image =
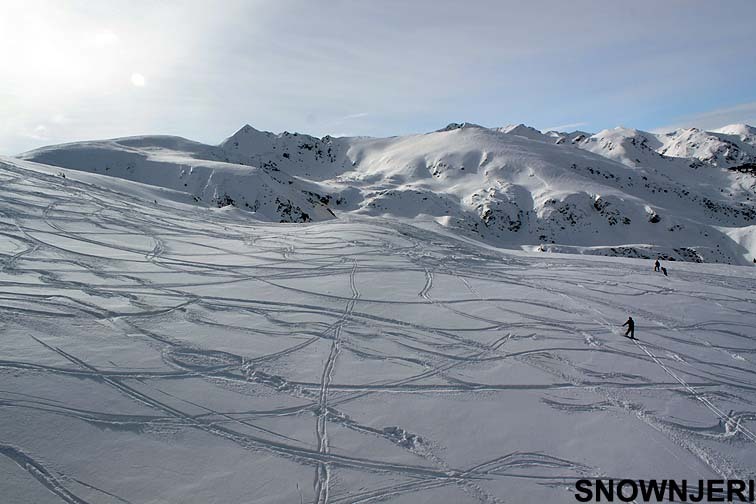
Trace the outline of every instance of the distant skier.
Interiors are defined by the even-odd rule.
[[[661,267],[661,270],[665,277],[668,276],[667,273],[667,269],[665,267]]]
[[[655,262],[654,266],[654,270],[655,272],[659,272],[660,270],[660,261],[657,259]]]
[[[629,338],[631,339],[635,339],[634,334],[634,321],[633,319],[630,315],[628,319],[623,325],[624,326],[622,327],[627,326],[627,330],[624,336]]]

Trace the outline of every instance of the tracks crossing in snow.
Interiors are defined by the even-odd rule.
[[[191,431],[221,444],[240,461],[255,460],[233,450],[260,451],[305,469],[301,499],[321,503],[386,501],[457,487],[474,503],[503,501],[504,489],[552,487],[551,499],[559,500],[572,477],[601,474],[593,453],[581,452],[568,461],[559,444],[560,429],[532,431],[548,415],[568,426],[618,410],[628,437],[653,428],[661,448],[649,447],[660,458],[668,453],[706,473],[743,474],[749,465],[729,454],[732,447],[752,446],[756,375],[748,366],[755,355],[750,310],[756,303],[753,282],[726,271],[676,277],[676,284],[661,284],[634,263],[510,255],[479,248],[433,232],[382,219],[337,221],[315,225],[289,226],[242,221],[237,216],[201,209],[181,210],[59,177],[0,165],[1,238],[11,240],[0,261],[0,329],[9,355],[0,355],[0,373],[9,378],[0,391],[0,417],[17,435],[5,440],[3,455],[26,468],[36,481],[68,503],[95,502],[95,486],[66,466],[66,456],[22,445],[29,435],[19,417],[90,427],[127,430],[136,444],[167,432]],[[602,337],[612,328],[605,313],[632,309],[660,326],[640,349]],[[652,401],[673,401],[682,396],[694,398],[725,424],[728,436],[703,438],[707,431],[678,409],[671,420]],[[104,401],[85,407],[57,400],[78,397],[77,384],[115,394],[140,412],[113,412]],[[685,314],[655,313],[640,302],[649,297],[658,305],[682,298],[694,307]],[[303,376],[296,365],[320,341],[328,354]],[[336,294],[320,288],[321,280],[332,275],[348,276],[349,290]],[[471,409],[461,428],[442,430],[446,414],[457,415],[463,406]],[[23,384],[39,382],[57,396],[24,396]],[[717,301],[717,315],[696,318],[695,309],[705,309],[708,295]],[[359,442],[334,447],[335,425]],[[493,411],[502,417],[503,436],[484,424]],[[290,475],[282,474],[270,491],[286,492]],[[362,442],[380,448],[377,454],[349,450]],[[514,413],[523,406],[539,411],[526,421]],[[395,292],[376,288],[377,282],[397,279]],[[199,384],[218,394],[202,395],[186,384]],[[449,278],[458,278],[467,289],[448,289]],[[109,499],[140,502],[146,497],[125,495]],[[62,194],[76,195],[79,207],[71,206]],[[536,407],[517,404],[522,398],[535,398]],[[239,403],[218,405],[227,393]],[[475,453],[460,452],[459,443],[475,447]],[[411,411],[417,407],[430,407],[428,416]],[[649,377],[633,370],[643,364]],[[554,442],[536,450],[542,439]],[[695,334],[685,340],[676,331]],[[529,450],[513,447],[513,438]]]
[[[337,359],[341,348],[341,336],[342,330],[349,318],[360,295],[356,285],[355,279],[358,261],[354,260],[349,277],[349,282],[352,298],[347,304],[341,317],[332,327],[333,339],[327,359],[323,369],[316,421],[316,436],[318,448],[318,452],[325,454],[330,452],[327,425],[329,411],[328,400],[329,388],[332,381]],[[315,485],[316,500],[317,504],[326,504],[329,499],[331,468],[327,462],[318,463],[316,474]]]

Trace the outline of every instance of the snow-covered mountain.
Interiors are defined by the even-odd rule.
[[[161,136],[144,136],[110,140],[75,143],[38,149],[21,157],[47,164],[101,174],[188,193],[198,202],[219,206],[232,205],[252,211],[261,219],[285,222],[303,222],[332,218],[333,214],[327,207],[307,194],[310,185],[304,180],[296,178],[268,164],[258,166],[234,164],[223,161],[227,155],[222,149],[193,142],[179,137]]]
[[[621,127],[596,134],[545,132],[521,124],[491,129],[469,123],[453,124],[432,133],[386,138],[320,138],[294,133],[272,134],[247,125],[215,147],[175,137],[147,136],[44,147],[19,156],[25,160],[112,176],[186,193],[200,204],[215,206],[233,205],[251,212],[259,219],[277,222],[303,222],[327,220],[352,214],[396,217],[431,226],[440,224],[452,232],[499,246],[561,252],[745,264],[756,256],[756,175],[756,136],[751,126],[734,125],[712,132],[685,130],[660,135]]]
[[[694,128],[680,130],[664,135],[658,135],[663,146],[658,150],[666,156],[686,158],[694,158],[709,164],[732,169],[753,168],[756,163],[756,129],[750,126],[741,124],[727,126],[713,131],[704,131]]]

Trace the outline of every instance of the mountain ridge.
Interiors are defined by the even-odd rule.
[[[249,211],[263,221],[304,222],[332,219],[350,213],[430,221],[496,246],[548,251],[747,264],[756,256],[756,179],[751,168],[756,161],[756,137],[749,125],[730,125],[713,132],[691,129],[662,134],[620,127],[591,134],[584,132],[543,132],[522,123],[493,129],[470,123],[451,123],[447,127],[428,133],[386,138],[314,136],[297,133],[260,131],[247,124],[216,146],[172,136],[142,136],[48,146],[21,154],[20,159],[131,180],[190,194],[198,204],[220,207],[230,205]]]

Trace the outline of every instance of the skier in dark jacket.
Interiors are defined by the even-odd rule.
[[[667,269],[664,267],[661,268],[661,269],[664,275],[664,276],[668,276],[667,273]]]
[[[626,332],[624,336],[629,338],[631,339],[635,339],[634,336],[634,321],[632,317],[630,316],[627,321],[623,324],[623,327],[626,326],[628,327]]]
[[[654,266],[654,270],[655,272],[659,272],[660,270],[660,263],[658,259],[655,262]]]

